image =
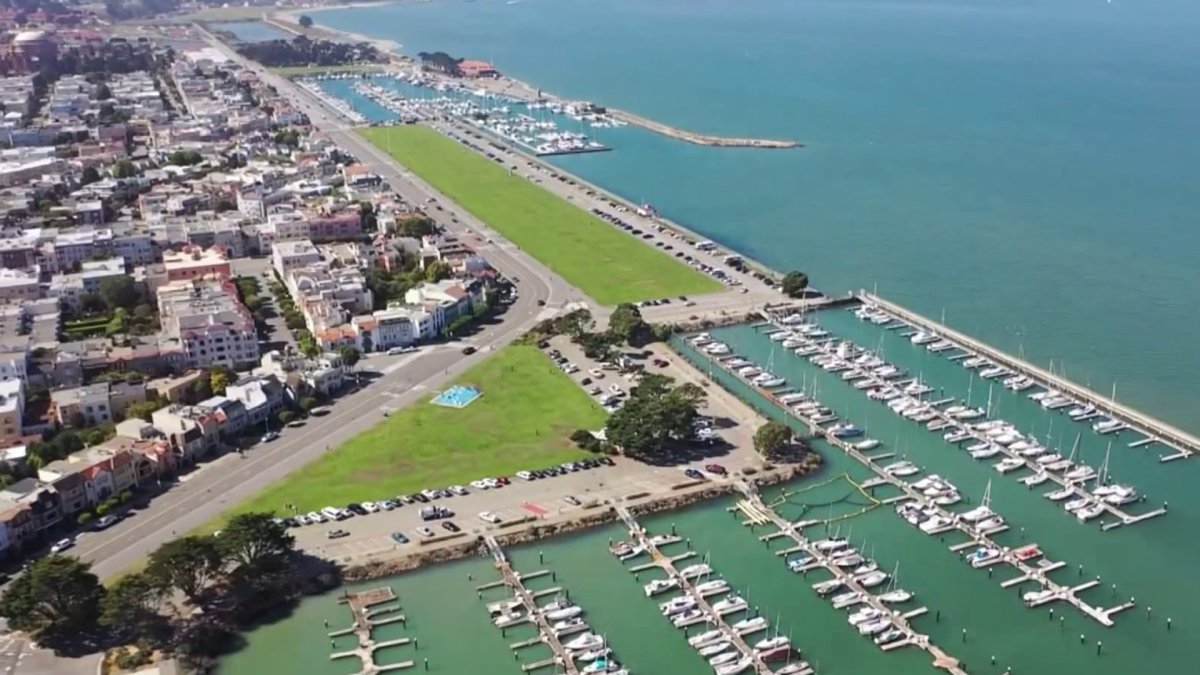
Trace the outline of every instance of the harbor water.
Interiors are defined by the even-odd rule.
[[[1182,0],[1021,0],[1009,3],[992,0],[769,0],[749,4],[716,0],[476,0],[402,4],[321,12],[315,19],[324,25],[397,41],[406,52],[437,51],[493,61],[502,71],[563,96],[591,100],[695,131],[800,140],[805,149],[781,152],[701,147],[630,129],[610,130],[601,140],[616,151],[552,161],[632,200],[650,201],[665,215],[779,269],[801,268],[828,290],[870,288],[930,316],[945,314],[949,324],[1042,365],[1065,363],[1067,374],[1107,392],[1116,381],[1120,398],[1192,431],[1200,431],[1194,409],[1200,321],[1187,290],[1200,285],[1200,269],[1189,256],[1200,244],[1196,220],[1200,106],[1200,5]]]

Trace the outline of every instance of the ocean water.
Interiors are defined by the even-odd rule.
[[[1200,268],[1191,257],[1200,242],[1196,221],[1200,142],[1200,5],[1180,0],[770,0],[750,3],[721,0],[452,0],[322,12],[318,20],[332,27],[396,40],[410,53],[431,49],[494,61],[501,70],[562,95],[595,100],[697,131],[796,139],[807,144],[801,151],[764,151],[703,148],[643,133],[603,130],[616,152],[553,161],[631,199],[651,200],[665,215],[779,269],[802,268],[827,291],[877,287],[883,294],[1044,365],[1052,360],[1069,375],[1107,392],[1116,381],[1119,397],[1193,431],[1200,324],[1189,290],[1200,284]]]

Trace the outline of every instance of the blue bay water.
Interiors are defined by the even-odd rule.
[[[1176,0],[1016,0],[720,1],[716,0],[483,0],[409,4],[323,12],[318,20],[332,27],[394,39],[407,51],[437,50],[494,61],[502,71],[565,96],[591,99],[697,131],[798,139],[808,147],[793,152],[703,148],[643,133],[605,130],[617,152],[557,159],[557,163],[629,198],[650,200],[668,216],[779,269],[804,268],[823,289],[878,288],[882,293],[1027,357],[1107,391],[1116,380],[1119,397],[1193,430],[1200,427],[1191,417],[1200,326],[1189,291],[1200,282],[1200,268],[1191,259],[1200,239],[1195,223],[1200,107],[1200,6]]]

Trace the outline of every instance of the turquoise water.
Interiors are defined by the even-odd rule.
[[[459,385],[455,385],[436,395],[433,401],[436,404],[451,407],[462,408],[467,406],[481,395],[479,391],[473,387]]]
[[[240,40],[248,42],[268,41],[279,39],[290,40],[294,35],[262,21],[256,20],[240,21],[223,22],[211,24],[215,29],[232,33]]]
[[[553,161],[631,199],[650,200],[666,215],[778,268],[804,268],[823,289],[838,290],[877,286],[882,293],[998,345],[1041,363],[1065,363],[1068,374],[1107,390],[1118,381],[1119,397],[1190,429],[1200,430],[1192,412],[1200,324],[1187,291],[1200,283],[1200,268],[1190,258],[1200,241],[1195,222],[1200,109],[1200,5],[1179,0],[844,0],[766,0],[750,3],[709,0],[480,0],[410,4],[323,12],[318,19],[329,26],[397,40],[407,52],[438,49],[495,62],[501,70],[566,96],[591,99],[699,131],[795,138],[809,147],[785,152],[703,148],[639,132],[606,137],[616,152]]]

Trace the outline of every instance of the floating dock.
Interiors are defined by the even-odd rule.
[[[375,652],[384,648],[409,644],[410,638],[404,638],[382,641],[376,641],[372,636],[371,629],[376,626],[398,621],[405,622],[404,615],[382,617],[378,615],[396,613],[401,607],[397,604],[385,604],[394,602],[396,597],[392,589],[386,586],[347,594],[340,601],[348,605],[354,619],[351,627],[329,632],[330,637],[353,634],[358,636],[358,646],[354,649],[331,654],[329,659],[358,658],[363,666],[358,675],[378,675],[382,673],[414,667],[414,661],[410,660],[386,665],[376,665],[375,660]]]

